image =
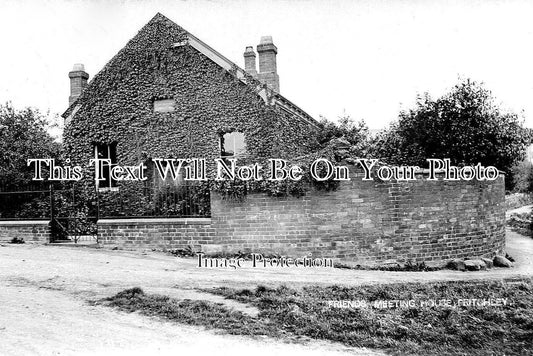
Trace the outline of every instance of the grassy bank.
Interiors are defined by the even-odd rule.
[[[340,342],[349,346],[361,346],[384,350],[391,354],[472,355],[520,355],[533,353],[533,280],[527,279],[496,282],[454,282],[423,284],[399,284],[352,287],[308,287],[298,290],[282,287],[274,289],[259,287],[254,290],[238,290],[226,288],[219,288],[208,291],[257,306],[261,312],[256,319],[238,312],[228,310],[221,305],[199,301],[180,301],[161,296],[147,295],[138,289],[125,291],[107,300],[107,304],[127,311],[139,311],[147,315],[155,315],[179,322],[226,330],[231,333],[249,335],[267,335],[276,337],[303,336]],[[499,305],[471,306],[458,305],[458,300],[473,299],[500,300]],[[362,301],[368,304],[364,307],[338,307],[341,301]],[[431,301],[448,301],[449,305],[429,306]],[[373,302],[383,306],[382,301],[388,301],[388,307],[374,307]],[[400,301],[412,301],[413,305],[396,305]]]

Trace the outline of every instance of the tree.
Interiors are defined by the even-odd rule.
[[[317,139],[320,145],[323,147],[327,145],[330,140],[337,138],[342,138],[348,142],[351,146],[350,151],[351,154],[357,156],[362,157],[366,156],[370,134],[369,133],[369,129],[364,120],[355,121],[348,114],[344,113],[341,117],[338,118],[338,123],[330,121],[323,117],[322,116],[319,123],[321,127]]]
[[[515,165],[512,170],[514,191],[521,193],[533,193],[533,165],[527,160],[523,160]]]
[[[33,169],[27,165],[27,159],[32,158],[57,158],[59,154],[60,146],[50,135],[47,131],[47,121],[43,115],[36,109],[27,108],[19,111],[15,110],[8,102],[4,105],[0,105],[0,184],[12,187],[16,187],[30,182],[33,175]]]
[[[388,130],[381,132],[373,142],[374,154],[388,163],[427,166],[426,158],[450,158],[453,165],[473,165],[480,163],[485,166],[492,165],[507,173],[506,182],[508,189],[512,184],[512,167],[524,158],[526,145],[530,142],[530,131],[524,128],[517,114],[504,111],[496,104],[491,92],[482,85],[470,80],[459,82],[449,93],[434,101],[428,94],[418,97],[415,109],[400,112],[398,120],[392,124]]]

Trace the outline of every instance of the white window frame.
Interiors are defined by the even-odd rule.
[[[99,186],[104,183],[106,183],[95,178],[95,181],[96,187],[98,191],[118,191],[119,189],[118,185],[113,186],[113,180],[111,176],[111,172],[109,172],[109,186]],[[108,159],[111,159],[111,145],[109,144],[101,144],[97,143],[95,144],[94,145],[94,154],[95,162],[99,159],[98,154],[98,146],[105,146],[107,149],[107,155]],[[116,163],[111,162],[110,170]],[[116,156],[116,151],[115,154]]]

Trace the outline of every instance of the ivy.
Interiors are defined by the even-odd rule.
[[[243,200],[248,193],[265,193],[270,196],[280,197],[287,196],[291,196],[300,197],[304,195],[311,189],[328,191],[337,189],[340,183],[332,179],[321,181],[316,180],[312,177],[310,168],[312,163],[317,159],[322,158],[334,162],[338,161],[338,152],[331,144],[324,148],[313,153],[287,160],[287,166],[297,166],[301,168],[303,172],[300,180],[270,180],[271,177],[267,171],[262,180],[252,180],[248,181],[234,180],[223,180],[219,181],[213,180],[209,182],[210,189],[219,193],[225,199]],[[267,159],[261,159],[254,157],[248,157],[237,162],[240,165],[252,164],[257,163],[263,167],[268,165]],[[325,166],[319,166],[317,172],[319,176],[326,176],[327,172]]]
[[[219,134],[229,128],[244,133],[249,159],[264,160],[268,157],[289,159],[298,156],[303,157],[292,162],[306,168],[308,164],[306,155],[318,148],[316,137],[317,129],[276,106],[270,104],[276,94],[268,90],[268,104],[257,93],[259,82],[247,75],[245,84],[231,71],[226,71],[189,45],[174,47],[173,43],[182,42],[187,38],[187,33],[180,27],[159,13],[131,39],[91,81],[81,97],[65,112],[64,117],[70,115],[74,107],[80,107],[65,128],[64,137],[66,156],[71,158],[73,164],[86,165],[93,155],[93,144],[98,143],[104,144],[117,143],[117,161],[123,165],[135,165],[147,158],[203,158],[208,162],[207,171],[208,176],[213,176],[215,169],[214,159],[220,155]],[[302,196],[311,184],[309,177],[305,177],[299,182],[210,182],[204,185],[204,189],[213,189],[228,197],[241,198],[251,191],[262,191],[274,196],[289,195]],[[153,113],[153,103],[155,99],[172,98],[176,103],[176,111],[168,113]],[[142,210],[143,200],[131,201],[127,204],[133,211]],[[133,189],[140,189],[133,184],[128,188],[123,183],[120,188],[134,195]],[[328,189],[332,187],[331,181],[317,185]],[[86,179],[90,180],[93,174],[85,174]]]

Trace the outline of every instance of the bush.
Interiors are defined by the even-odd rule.
[[[520,234],[533,237],[533,227],[532,212],[527,212],[529,213],[513,214],[507,219],[507,225],[514,231]]]
[[[485,166],[493,166],[506,172],[506,189],[513,190],[512,167],[524,159],[526,147],[531,141],[531,131],[523,127],[523,121],[517,114],[501,110],[491,92],[478,83],[467,80],[458,84],[448,93],[435,100],[427,94],[419,96],[415,108],[401,112],[398,121],[394,122],[388,130],[380,133],[374,141],[375,156],[390,164],[401,164],[427,166],[426,158],[450,158],[452,165],[475,165],[479,163]]]
[[[533,164],[527,160],[523,160],[515,165],[512,169],[512,175],[514,186],[514,191],[521,193],[533,193]]]

